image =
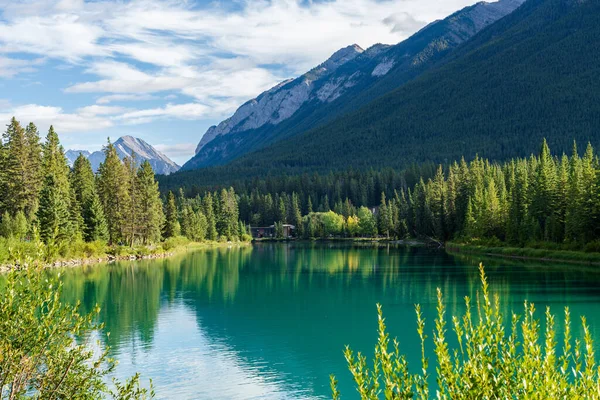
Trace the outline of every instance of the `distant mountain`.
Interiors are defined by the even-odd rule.
[[[365,51],[356,44],[339,50],[322,64],[296,79],[285,81],[243,105],[229,118],[219,124],[208,129],[197,147],[195,156],[182,167],[187,170],[226,163],[245,154],[323,124],[342,114],[356,109],[374,99],[400,86],[431,67],[443,56],[484,28],[517,8],[525,0],[502,0],[492,3],[481,2],[458,11],[444,20],[433,22],[408,39],[394,46],[375,45]]]
[[[156,174],[163,175],[168,175],[179,170],[180,166],[175,163],[148,143],[141,139],[130,136],[123,136],[113,143],[120,158],[123,159],[128,156],[135,154],[136,159],[140,162],[147,160],[150,164]],[[67,150],[65,154],[71,166],[80,153],[89,159],[95,173],[105,158],[103,151],[98,151],[91,153],[87,151]]]
[[[79,156],[81,154],[85,157],[89,157],[91,153],[89,151],[85,150],[68,150],[64,153],[68,161],[68,165],[72,167],[75,161]]]

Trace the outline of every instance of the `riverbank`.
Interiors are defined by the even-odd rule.
[[[0,273],[5,273],[11,270],[27,268],[31,264],[42,263],[44,268],[50,268],[73,267],[103,263],[110,263],[120,261],[133,261],[147,259],[161,259],[170,257],[179,254],[191,251],[216,248],[249,246],[252,242],[219,242],[215,241],[193,242],[182,240],[175,240],[177,241],[165,242],[158,245],[150,246],[139,246],[135,247],[123,246],[116,246],[107,248],[107,251],[100,254],[84,257],[58,258],[50,262],[45,262],[37,259],[27,263],[6,263],[0,266]]]
[[[337,242],[356,243],[391,244],[411,246],[424,246],[429,243],[414,239],[405,239],[401,240],[382,238],[358,237],[331,237],[329,238],[314,238],[310,239],[300,238],[286,238],[282,239],[272,238],[256,238],[251,241],[255,243],[290,242],[304,242],[308,243],[315,242]]]
[[[594,252],[570,251],[527,248],[507,247],[492,247],[459,243],[455,242],[447,242],[445,248],[448,253],[459,253],[481,255],[514,259],[538,261],[543,261],[587,265],[600,265],[600,253]]]

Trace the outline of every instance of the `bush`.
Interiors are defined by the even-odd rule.
[[[534,305],[525,301],[524,316],[511,315],[510,334],[505,333],[505,321],[499,296],[490,299],[487,280],[482,264],[480,266],[482,289],[478,295],[474,313],[469,297],[465,297],[466,311],[462,317],[452,317],[451,324],[458,341],[457,348],[452,349],[446,339],[447,328],[446,313],[441,290],[437,291],[437,315],[433,336],[438,387],[436,397],[442,399],[506,399],[525,398],[548,399],[598,399],[600,389],[600,376],[595,359],[590,329],[582,317],[583,339],[572,339],[569,308],[565,308],[563,340],[560,355],[556,337],[555,316],[546,308],[546,327],[544,333],[540,333],[540,321],[536,318]],[[393,340],[393,351],[388,351],[389,339],[381,309],[378,304],[379,324],[379,337],[375,349],[373,369],[368,370],[366,357],[359,353],[355,356],[351,349],[347,346],[344,354],[362,400],[379,399],[382,393],[386,399],[430,398],[428,383],[428,361],[425,356],[425,344],[427,337],[424,333],[424,322],[419,305],[416,306],[417,330],[421,343],[422,364],[420,373],[410,374],[405,356],[401,355],[397,341]],[[331,376],[331,385],[334,399],[340,399],[335,377]]]
[[[588,253],[595,252],[600,252],[600,241],[592,241],[594,242],[587,243],[584,249],[584,251]]]
[[[97,347],[89,343],[91,331],[103,328],[94,322],[99,312],[98,306],[89,315],[80,315],[78,305],[70,306],[60,302],[62,285],[58,280],[48,279],[42,270],[31,268],[24,271],[8,273],[0,299],[0,398],[22,398],[61,399],[98,398],[141,399],[154,397],[153,391],[139,388],[139,374],[122,384],[115,381],[115,391],[107,387],[106,380],[113,370],[116,363],[108,357],[108,349],[102,352],[92,350]]]
[[[85,243],[83,247],[83,252],[86,257],[92,257],[101,256],[105,254],[106,252],[106,244],[104,241],[96,240],[98,241],[89,242]]]
[[[175,236],[177,237],[172,237],[165,240],[162,244],[162,246],[165,251],[169,251],[175,248],[179,247],[184,246],[190,243],[189,239],[183,236]]]

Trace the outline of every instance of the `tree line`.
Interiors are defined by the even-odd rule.
[[[305,237],[326,237],[332,235],[357,236],[383,236],[391,238],[432,237],[442,241],[461,238],[504,241],[518,246],[537,241],[583,245],[600,239],[600,164],[592,146],[588,144],[583,156],[579,155],[575,142],[571,155],[553,156],[545,140],[538,154],[525,158],[515,158],[503,163],[493,162],[477,157],[468,163],[464,158],[445,166],[440,165],[434,173],[417,179],[413,186],[407,185],[406,174],[388,172],[356,174],[349,180],[342,180],[342,173],[328,175],[331,179],[323,178],[316,174],[310,178],[270,178],[270,182],[294,182],[294,192],[268,192],[269,187],[281,187],[265,181],[255,182],[251,190],[240,194],[239,206],[241,218],[254,226],[281,222],[296,225],[298,234]],[[379,189],[379,199],[374,202],[374,192]]]
[[[78,242],[105,242],[110,244],[135,245],[148,245],[183,233],[196,240],[224,238],[237,239],[240,235],[237,210],[237,199],[232,189],[212,200],[210,196],[204,196],[202,211],[193,207],[194,202],[187,200],[185,206],[176,203],[172,193],[162,199],[152,166],[146,161],[140,162],[133,153],[122,161],[110,140],[104,148],[105,160],[95,175],[88,159],[81,154],[70,168],[57,134],[51,125],[43,143],[35,125],[31,123],[24,127],[13,117],[2,137],[0,145],[0,236],[18,242],[42,242],[50,253]],[[206,219],[206,234],[201,228]]]

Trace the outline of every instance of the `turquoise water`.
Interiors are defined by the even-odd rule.
[[[122,378],[140,372],[144,381],[152,377],[158,398],[183,399],[317,399],[330,397],[329,374],[337,375],[344,398],[355,398],[355,392],[342,352],[345,344],[371,355],[376,338],[376,303],[382,303],[391,335],[397,337],[413,368],[420,368],[420,351],[415,322],[414,303],[421,303],[426,319],[426,331],[432,336],[437,286],[446,294],[448,314],[462,313],[464,295],[474,296],[479,286],[477,259],[451,256],[442,251],[417,248],[326,243],[314,244],[292,243],[288,244],[261,244],[246,248],[218,249],[191,253],[165,260],[127,262],[67,270],[64,274],[65,298],[69,301],[81,300],[88,311],[97,302],[102,308],[100,320],[106,324],[102,339],[120,362],[115,374]],[[570,305],[573,320],[584,313],[591,322],[594,336],[600,344],[600,274],[577,267],[485,260],[492,289],[506,298],[505,311],[521,311],[524,298],[534,302],[541,313],[547,304],[559,315],[565,305]]]

